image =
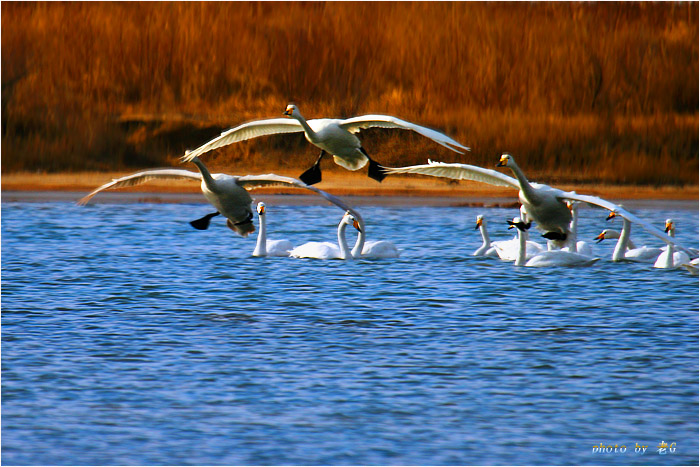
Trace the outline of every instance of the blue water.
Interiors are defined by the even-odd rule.
[[[482,243],[474,224],[477,213],[489,218],[492,240],[511,237],[504,221],[518,214],[515,209],[459,207],[361,207],[369,239],[391,240],[404,251],[399,259],[343,261],[250,257],[256,240],[237,237],[216,217],[209,231],[196,231],[186,223],[211,211],[205,204],[101,204],[85,207],[56,203],[2,203],[2,464],[138,464],[155,465],[382,464],[541,464],[698,465],[698,279],[684,270],[655,270],[649,265],[611,263],[614,239],[594,246],[602,259],[590,268],[531,269],[469,255]],[[268,203],[269,238],[286,238],[297,244],[313,240],[333,240],[341,212],[332,206],[290,206]],[[668,209],[634,211],[662,228],[667,216],[676,219],[678,240],[691,247],[698,244],[698,211]],[[580,239],[590,240],[607,226],[604,211],[581,210]],[[626,446],[626,453],[594,454],[592,447],[599,444]],[[637,245],[660,243],[639,229],[632,229]],[[675,452],[657,453],[660,442],[675,443]],[[648,446],[645,454],[634,453],[636,444]]]

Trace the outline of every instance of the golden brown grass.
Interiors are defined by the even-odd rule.
[[[428,158],[492,166],[501,152],[512,152],[528,174],[543,181],[663,184],[698,184],[698,3],[592,3],[296,2],[14,3],[2,2],[2,171],[114,170],[175,164],[185,149],[198,146],[223,129],[251,119],[279,116],[288,102],[296,102],[307,118],[383,112],[439,129],[473,148],[473,152],[462,156],[402,131],[366,131],[362,137],[366,149],[385,165],[421,164]],[[269,137],[227,148],[205,157],[218,167],[243,167],[250,171],[300,169],[310,164],[317,152],[301,137]]]

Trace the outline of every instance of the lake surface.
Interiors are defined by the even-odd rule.
[[[216,217],[208,231],[195,231],[187,223],[211,211],[206,204],[99,204],[80,208],[68,202],[2,203],[2,464],[189,465],[247,464],[362,465],[545,464],[698,465],[698,278],[683,270],[656,270],[649,264],[612,264],[613,239],[593,246],[602,259],[590,267],[534,269],[470,255],[482,242],[474,226],[477,213],[487,217],[493,241],[513,237],[504,221],[518,214],[513,208],[361,206],[369,240],[391,240],[404,251],[399,259],[340,261],[250,257],[256,237],[238,238]],[[342,212],[333,206],[287,206],[268,202],[268,234],[271,239],[287,238],[296,245],[313,240],[334,241]],[[663,230],[664,219],[675,218],[679,242],[691,247],[698,245],[698,210],[678,210],[670,208],[634,211]],[[612,226],[603,211],[582,208],[579,239],[591,241],[601,230]],[[637,245],[661,243],[635,227],[631,234]],[[624,453],[593,452],[601,443],[627,449]],[[658,453],[662,441],[675,450]],[[645,453],[635,453],[635,446],[648,446]]]

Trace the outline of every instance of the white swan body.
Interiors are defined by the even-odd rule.
[[[688,264],[690,260],[689,256],[682,252],[673,251],[672,247],[670,248],[667,246],[657,259],[654,264],[654,268],[669,269],[675,269],[680,267],[684,264]]]
[[[640,226],[648,232],[668,244],[672,243],[685,252],[690,252],[669,237],[662,231],[647,222],[642,220],[620,206],[598,197],[578,194],[574,192],[567,192],[545,185],[528,182],[524,175],[510,155],[504,154],[499,162],[499,166],[509,166],[519,178],[514,178],[493,170],[466,164],[454,163],[447,163],[428,161],[428,164],[395,168],[384,167],[384,172],[388,174],[397,174],[410,173],[464,180],[470,180],[519,190],[519,197],[528,215],[528,220],[535,222],[540,230],[551,233],[568,235],[572,218],[572,214],[566,205],[565,201],[577,201],[612,211],[616,210],[619,215]]]
[[[696,258],[687,263],[686,263],[680,265],[689,272],[694,275],[699,275],[700,258]]]
[[[392,242],[383,240],[375,241],[366,241],[365,236],[365,227],[363,223],[355,222],[353,224],[358,232],[355,244],[351,252],[353,258],[377,259],[386,258],[398,258],[400,255],[400,251]],[[354,221],[356,219],[350,218]]]
[[[528,259],[526,255],[526,248],[528,232],[523,226],[524,222],[519,218],[514,218],[510,226],[518,227],[518,253],[514,263],[516,266],[537,267],[576,266],[583,266],[592,264],[598,260],[598,258],[593,258],[577,253],[561,250],[553,250],[540,252]]]
[[[209,151],[237,142],[266,135],[304,132],[306,139],[312,144],[334,156],[334,162],[349,170],[359,170],[371,160],[362,147],[360,140],[354,135],[361,130],[374,127],[404,129],[414,131],[453,151],[461,153],[470,149],[453,139],[437,131],[388,115],[367,115],[344,119],[320,119],[306,120],[300,113],[296,106],[289,104],[283,114],[292,118],[280,118],[252,121],[223,132],[220,136],[189,152],[181,158],[184,163]],[[384,178],[382,173],[379,177]]]
[[[674,244],[671,243],[666,246],[664,251],[658,257],[654,264],[655,268],[673,269],[681,267],[681,265],[689,263],[690,259],[689,255],[681,251],[675,251]],[[666,219],[666,231],[670,237],[675,237],[675,225],[673,219]]]
[[[299,180],[274,174],[235,176],[224,174],[211,174],[198,157],[191,160],[198,168],[200,173],[177,169],[153,169],[139,172],[116,179],[99,187],[78,201],[78,205],[86,205],[92,197],[104,190],[138,185],[153,179],[187,179],[201,181],[201,190],[205,197],[217,210],[215,214],[210,214],[195,222],[201,222],[204,226],[196,228],[207,229],[211,217],[220,214],[227,218],[227,226],[240,235],[245,237],[255,230],[252,222],[253,216],[251,207],[252,199],[247,191],[265,187],[273,187],[277,186],[301,188],[315,192],[345,211],[351,211],[358,219],[362,217],[342,200],[322,190],[305,184]]]
[[[510,240],[494,242],[493,244],[498,256],[502,260],[511,262],[517,260],[519,253],[519,240],[517,237]],[[529,259],[544,251],[541,245],[531,240],[526,240],[526,259]]]
[[[337,244],[329,242],[308,242],[296,247],[289,252],[289,257],[300,258],[327,259],[347,259],[342,254]]]
[[[550,251],[545,251],[533,257],[526,262],[525,266],[530,267],[542,267],[565,266],[587,266],[592,264],[599,260],[599,258],[595,258],[578,253],[562,250],[552,250]]]
[[[263,202],[259,202],[257,206],[257,210],[259,222],[259,227],[258,236],[255,249],[251,255],[258,257],[272,256],[279,257],[285,257],[289,256],[289,252],[293,249],[292,243],[288,240],[268,240],[266,234],[266,219],[267,215],[266,210],[266,206]]]
[[[367,241],[363,247],[361,257],[364,258],[397,258],[400,256],[400,252],[396,246],[392,242],[382,240],[378,241]]]

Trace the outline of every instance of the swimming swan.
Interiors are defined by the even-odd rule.
[[[253,216],[251,207],[252,199],[247,191],[263,187],[273,187],[277,186],[302,188],[315,192],[345,211],[350,210],[355,213],[343,200],[315,187],[309,186],[296,179],[273,174],[257,175],[235,176],[224,174],[211,174],[207,168],[196,156],[192,161],[201,173],[178,169],[152,169],[125,176],[114,180],[99,187],[78,201],[78,205],[86,205],[92,197],[104,190],[138,185],[154,179],[188,179],[201,181],[201,189],[204,196],[218,210],[190,223],[194,227],[200,230],[204,230],[208,228],[211,218],[220,214],[227,218],[227,226],[240,235],[246,237],[255,230],[252,220]]]
[[[692,274],[697,276],[699,274],[700,258],[696,258],[687,263],[681,264],[682,267]]]
[[[612,229],[605,229],[594,239],[599,243],[606,239],[619,239],[613,252],[612,259],[613,262],[627,261],[642,262],[654,262],[662,252],[661,248],[643,246],[642,248],[637,248],[630,238],[631,234],[631,224],[629,220],[624,217],[619,215],[616,211],[611,211],[606,220],[610,220],[618,217],[622,217],[623,223],[622,233]]]
[[[383,171],[388,174],[411,173],[433,176],[476,181],[519,190],[519,198],[524,207],[529,219],[537,224],[538,229],[543,230],[546,238],[556,240],[563,246],[571,227],[572,213],[566,205],[565,201],[579,201],[595,207],[600,207],[610,211],[617,210],[619,214],[668,244],[673,243],[678,248],[689,253],[688,249],[678,244],[662,231],[613,203],[598,197],[568,192],[542,184],[528,182],[524,175],[511,156],[504,153],[497,166],[508,166],[518,178],[516,179],[496,171],[466,164],[428,161],[428,164],[395,168],[383,167]]]
[[[351,251],[353,258],[372,258],[376,259],[385,258],[398,258],[400,255],[400,251],[392,242],[383,240],[366,241],[365,236],[365,229],[364,224],[359,224],[355,226],[358,232],[355,245]]]
[[[267,222],[266,221],[266,204],[260,201],[257,205],[257,210],[259,222],[259,231],[255,249],[252,254],[252,256],[261,257],[269,256],[284,257],[288,257],[290,252],[293,248],[292,243],[288,240],[267,240],[266,229]]]
[[[482,237],[482,245],[478,249],[473,252],[472,256],[498,257],[498,253],[492,243],[487,228],[487,222],[483,215],[478,215],[476,219],[476,223],[475,230],[479,230]]]
[[[396,258],[400,256],[400,250],[390,241],[365,241],[365,229],[364,222],[357,212],[349,210],[344,215],[339,224],[337,233],[338,243],[324,242],[310,242],[295,248],[290,252],[290,256],[302,258],[334,259],[385,258]],[[354,247],[350,251],[345,236],[345,230],[348,225],[352,225],[358,232]]]
[[[665,249],[658,257],[654,264],[654,268],[663,268],[665,269],[678,268],[685,264],[691,263],[689,255],[682,251],[676,252],[673,243],[669,243],[665,248]],[[667,219],[665,223],[665,230],[669,237],[675,237],[675,225],[673,219]]]
[[[593,258],[578,253],[562,250],[555,250],[543,251],[535,255],[528,259],[526,255],[526,247],[529,224],[524,222],[518,217],[509,222],[510,226],[518,228],[518,254],[514,264],[517,266],[536,267],[576,266],[584,266],[592,264],[598,260],[598,258]]]
[[[358,231],[362,230],[359,223],[348,210],[343,216],[338,226],[337,233],[338,243],[326,242],[309,242],[296,247],[289,252],[289,257],[302,258],[329,259],[352,259],[354,256],[348,246],[345,236],[345,230],[348,225],[353,225]]]
[[[480,214],[477,218],[476,228],[479,229],[483,240],[482,246],[473,253],[474,256],[497,257],[504,261],[514,261],[518,258],[519,245],[519,241],[517,236],[509,240],[503,240],[491,242],[487,227],[487,220]],[[542,251],[543,247],[535,242],[527,239],[526,244],[527,259]],[[515,227],[510,224],[509,229]]]
[[[572,214],[572,219],[570,225],[570,233],[567,239],[568,246],[561,248],[566,251],[569,251],[591,257],[594,255],[591,245],[582,240],[580,241],[577,240],[578,222],[578,208],[579,202],[567,201],[566,203]]]
[[[344,119],[319,119],[305,120],[295,105],[289,104],[283,114],[289,118],[280,118],[252,121],[223,132],[220,136],[185,154],[181,160],[187,162],[209,151],[237,142],[261,136],[283,133],[293,133],[304,132],[306,140],[322,150],[313,166],[301,175],[300,179],[308,185],[312,185],[321,181],[320,161],[326,153],[333,155],[335,163],[349,170],[357,170],[369,163],[369,176],[380,182],[385,176],[376,162],[370,158],[355,135],[359,130],[373,127],[394,128],[412,130],[455,152],[461,153],[470,149],[451,138],[439,132],[392,116],[380,115],[367,115]]]

